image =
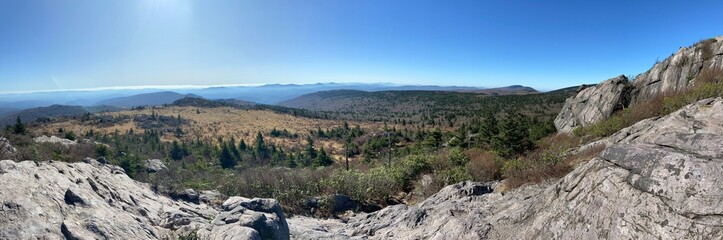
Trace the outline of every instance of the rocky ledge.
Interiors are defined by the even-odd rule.
[[[506,193],[496,191],[497,183],[485,183],[465,182],[449,186],[416,206],[393,206],[374,213],[357,215],[345,223],[331,220],[317,221],[313,219],[295,217],[288,219],[293,237],[301,239],[716,239],[723,235],[723,147],[723,98],[702,100],[664,117],[642,121],[594,144],[603,144],[607,146],[598,156],[581,165],[562,179],[544,184],[528,186]]]
[[[621,76],[601,82],[597,86],[585,88],[581,87],[577,95],[567,99],[561,111],[554,122],[559,133],[571,133],[576,127],[594,124],[608,118],[617,111],[630,105],[648,101],[662,94],[679,92],[688,89],[699,81],[701,76],[705,77],[711,74],[718,74],[712,69],[721,69],[723,65],[723,35],[712,39],[705,40],[686,48],[682,48],[677,52],[661,62],[656,63],[651,69],[639,75],[630,83],[625,76]],[[707,70],[708,74],[703,74]]]
[[[177,201],[153,192],[148,185],[130,179],[120,167],[100,163],[91,158],[79,163],[22,161],[18,163],[7,159],[0,162],[0,239],[174,239],[195,234],[201,239],[289,239],[288,227],[280,205],[273,199],[250,199],[238,197],[229,198],[218,210],[202,202],[198,204],[184,201]]]
[[[554,121],[555,126],[559,132],[566,133],[570,133],[577,127],[582,127],[590,125],[605,119],[612,115],[616,111],[628,105],[630,92],[632,89],[632,85],[625,76],[618,76],[618,77],[607,80],[595,86],[580,89],[576,96],[568,98],[560,112]]]

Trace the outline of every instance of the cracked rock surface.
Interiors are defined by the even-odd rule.
[[[583,164],[560,180],[522,188],[502,194],[494,191],[496,183],[464,182],[446,187],[425,201],[415,206],[393,205],[375,213],[357,215],[345,223],[339,221],[327,220],[312,223],[313,219],[301,218],[289,218],[292,237],[300,239],[536,239],[717,239],[723,236],[723,150],[723,98],[702,100],[664,117],[640,122],[596,143],[608,145],[598,156]]]
[[[723,67],[723,36],[718,36],[712,40],[708,40],[706,45],[699,43],[689,47],[683,47],[671,56],[661,62],[656,63],[652,68],[636,77],[634,82],[635,90],[633,93],[632,103],[641,102],[648,100],[661,93],[666,92],[671,92],[683,90],[696,81],[696,78],[703,68],[718,67]]]
[[[226,202],[233,201],[237,222],[227,221],[222,224],[212,224],[212,220],[227,212],[225,208],[218,210],[202,202],[198,204],[184,201],[177,201],[154,193],[148,185],[130,179],[120,167],[100,163],[91,158],[79,163],[19,161],[6,160],[0,161],[0,239],[175,239],[183,235],[196,231],[200,239],[266,239],[267,235],[274,239],[289,239],[288,228],[280,207],[274,199],[250,199],[233,197]],[[249,224],[244,224],[243,220],[248,220]]]
[[[571,133],[577,127],[590,125],[610,117],[615,111],[627,106],[629,100],[629,96],[632,86],[626,77],[622,75],[605,81],[597,85],[586,88],[580,90],[577,95],[567,99],[561,111],[556,118],[554,123],[559,132],[566,133]]]

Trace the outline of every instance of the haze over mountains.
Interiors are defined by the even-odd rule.
[[[340,90],[348,90],[368,92],[393,91],[437,91],[470,92],[497,95],[537,93],[537,91],[529,87],[516,85],[500,88],[487,88],[456,86],[417,85],[402,85],[387,83],[318,83],[314,84],[270,84],[259,86],[233,86],[200,88],[170,89],[151,88],[145,89],[118,89],[57,91],[24,93],[12,93],[0,94],[0,124],[12,123],[18,115],[25,121],[36,119],[40,117],[50,117],[62,115],[80,114],[88,112],[104,111],[137,106],[154,106],[168,104],[185,97],[192,97],[233,102],[290,105],[296,98],[300,98],[320,92]],[[86,108],[91,106],[95,108]]]

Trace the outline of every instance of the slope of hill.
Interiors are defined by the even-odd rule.
[[[538,93],[539,92],[535,89],[531,87],[519,85],[511,85],[511,86],[495,88],[476,90],[471,90],[468,92],[482,93],[484,94],[497,96],[498,95],[521,95],[534,93]]]
[[[86,113],[91,113],[109,111],[119,111],[121,108],[110,106],[100,106],[88,107],[76,106],[56,105],[52,105],[47,107],[42,107],[27,109],[18,111],[8,112],[0,116],[0,126],[15,123],[17,116],[24,122],[30,122],[42,118],[48,118],[62,116],[69,116],[80,115]]]
[[[159,92],[140,94],[131,96],[114,98],[101,101],[96,104],[97,105],[113,106],[122,107],[145,106],[154,106],[166,104],[169,104],[179,99],[186,97],[199,97],[192,94],[180,94],[175,92],[169,91],[162,91],[164,92]]]
[[[533,111],[554,117],[562,106],[566,98],[575,94],[575,87],[544,93],[517,95],[505,95],[497,96],[474,92],[430,91],[385,91],[371,92],[352,90],[340,90],[317,92],[279,103],[283,106],[317,111],[321,111],[330,116],[343,119],[360,119],[376,121],[401,122],[416,124],[439,125],[454,125],[465,122],[478,117],[486,112],[501,112],[509,110],[527,112]],[[516,93],[524,89],[512,88]]]
[[[5,115],[7,113],[18,111],[20,109],[12,108],[0,108],[0,116]]]

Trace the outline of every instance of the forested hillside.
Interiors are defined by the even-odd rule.
[[[279,104],[284,106],[317,111],[328,118],[365,120],[423,127],[452,127],[478,120],[484,115],[489,112],[497,113],[516,112],[547,119],[552,118],[559,112],[565,99],[575,94],[576,87],[572,87],[549,92],[520,95],[509,95],[497,96],[490,94],[471,92],[428,91],[389,91],[371,92],[348,90],[324,91],[305,95]]]

